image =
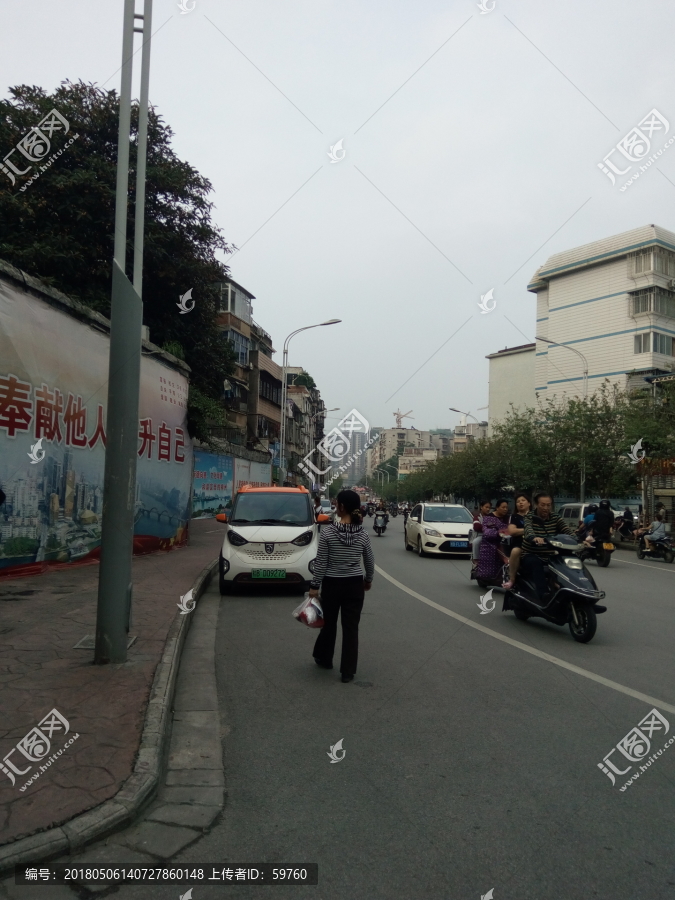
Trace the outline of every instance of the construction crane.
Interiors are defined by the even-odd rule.
[[[406,413],[402,413],[399,408],[397,411],[393,413],[396,420],[396,427],[400,429],[404,426],[402,426],[402,420],[405,418],[415,418],[409,415],[414,410],[410,410]]]

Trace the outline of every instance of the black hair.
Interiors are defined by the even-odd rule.
[[[360,511],[361,500],[357,492],[352,490],[342,490],[337,495],[336,499],[338,504],[342,506],[346,512],[350,514],[352,524],[357,525],[361,524],[362,518]]]
[[[540,491],[535,494],[533,499],[536,506],[542,497],[546,497],[553,500],[553,498],[549,491]]]
[[[531,507],[532,503],[531,498],[526,493],[522,492],[518,492],[517,494],[516,492],[514,499],[514,504],[521,497],[525,499],[530,505]]]
[[[484,499],[479,501],[479,508],[480,508],[486,504],[492,505],[491,502],[492,501],[488,499]]]
[[[508,506],[510,503],[509,499],[503,497],[496,500],[494,507],[496,510],[500,505],[505,503]]]

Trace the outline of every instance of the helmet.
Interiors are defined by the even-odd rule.
[[[591,504],[587,509],[587,515],[592,514],[598,511],[598,507],[599,508],[597,504]]]
[[[602,499],[604,500],[601,500],[599,505],[601,509],[605,510],[609,510],[610,508],[610,501],[606,499]]]

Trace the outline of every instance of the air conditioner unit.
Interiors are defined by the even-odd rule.
[[[675,279],[670,279],[668,283],[668,287],[671,289],[675,289]]]

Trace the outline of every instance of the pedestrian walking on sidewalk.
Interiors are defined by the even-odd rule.
[[[374,558],[368,534],[362,527],[359,495],[353,490],[343,490],[337,496],[337,521],[321,528],[313,579],[310,586],[309,597],[318,597],[321,587],[321,602],[325,623],[315,643],[313,654],[316,664],[324,668],[332,670],[337,631],[338,614],[341,614],[342,634],[341,672],[343,684],[352,681],[357,669],[358,651],[358,628],[364,600],[364,591],[370,590],[374,573]],[[365,575],[361,566],[363,558]]]

